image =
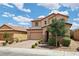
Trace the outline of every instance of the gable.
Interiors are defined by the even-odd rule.
[[[12,28],[6,25],[4,25],[0,27],[0,29],[12,29]]]
[[[65,22],[65,26],[68,28],[71,28],[72,24],[66,23]]]

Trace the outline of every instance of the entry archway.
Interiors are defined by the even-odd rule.
[[[48,42],[49,36],[49,32],[47,31],[45,31],[45,42]]]

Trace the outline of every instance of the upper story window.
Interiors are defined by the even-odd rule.
[[[35,26],[38,26],[38,22],[35,22]]]
[[[47,24],[46,20],[45,22],[44,20],[45,26]]]

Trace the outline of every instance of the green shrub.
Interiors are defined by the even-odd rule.
[[[56,46],[56,40],[54,39],[50,39],[52,38],[48,39],[48,45],[52,46]]]
[[[15,41],[9,41],[11,42],[7,42],[10,44],[11,44]]]
[[[39,40],[38,43],[39,44],[43,41],[41,40]]]
[[[33,44],[31,48],[35,48],[35,44],[34,46]]]
[[[39,44],[35,43],[35,47],[36,46]]]
[[[64,37],[71,37],[68,35],[64,35]]]
[[[7,44],[8,42],[8,40],[4,40],[6,41]]]
[[[39,44],[42,42],[38,41]]]
[[[4,45],[2,46],[6,46],[7,43],[5,42],[1,43]]]
[[[69,37],[64,37],[62,44],[63,46],[68,47],[69,46],[71,41]]]
[[[16,43],[19,42],[19,39],[16,39]]]

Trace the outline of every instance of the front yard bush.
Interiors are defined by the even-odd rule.
[[[39,44],[42,42],[38,41]]]
[[[34,46],[33,44],[31,48],[35,48],[35,44]]]
[[[56,40],[54,39],[50,39],[52,38],[48,39],[48,45],[52,46],[56,46]]]
[[[8,43],[8,40],[5,40],[6,43]]]
[[[15,41],[9,41],[11,42],[7,42],[10,44],[11,44]]]
[[[38,43],[39,44],[43,41],[41,40],[39,40]]]
[[[4,45],[2,46],[6,46],[7,43],[5,42],[1,43]]]
[[[36,46],[39,44],[35,43],[35,47]]]
[[[64,35],[64,37],[71,37],[68,35]]]
[[[68,37],[64,37],[62,44],[63,46],[68,47],[70,45],[71,41],[72,40]]]
[[[76,50],[79,52],[79,46]]]
[[[20,39],[16,38],[16,43],[20,41],[18,40]]]

